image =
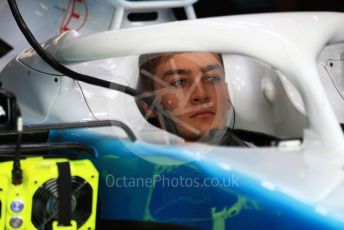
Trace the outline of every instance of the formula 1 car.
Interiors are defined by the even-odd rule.
[[[182,21],[144,27],[80,35],[74,31],[68,31],[44,43],[43,48],[71,70],[97,77],[105,82],[112,82],[104,89],[81,77],[77,80],[60,73],[44,62],[34,49],[26,49],[1,72],[2,87],[16,94],[28,130],[37,130],[36,125],[45,125],[49,143],[72,141],[87,145],[96,151],[96,157],[83,156],[92,160],[100,174],[99,190],[101,207],[99,213],[103,229],[129,222],[138,226],[144,224],[165,223],[192,228],[227,229],[342,229],[344,225],[343,204],[341,197],[343,186],[344,139],[340,125],[343,114],[337,106],[342,100],[333,101],[328,95],[341,95],[341,62],[344,34],[341,29],[344,19],[344,15],[340,13],[328,13],[312,12],[244,15]],[[135,87],[138,73],[136,60],[141,53],[208,51],[222,53],[232,101],[235,108],[235,128],[245,131],[246,141],[259,145],[260,133],[276,137],[277,142],[272,145],[266,144],[261,147],[245,148],[218,146],[185,142],[182,138],[150,124],[142,115],[130,90]],[[114,126],[107,128],[76,129],[71,122],[87,123],[96,120],[107,120]],[[324,81],[332,81],[336,91],[328,87],[324,88]],[[59,130],[58,124],[67,122],[67,129]]]

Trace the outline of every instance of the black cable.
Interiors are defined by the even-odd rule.
[[[232,130],[234,130],[235,125],[236,121],[236,114],[234,106],[231,101],[232,100],[228,100],[232,108],[233,112],[233,124],[232,128],[228,127]]]
[[[130,87],[126,86],[87,75],[76,72],[66,67],[59,62],[49,53],[45,51],[37,41],[29,29],[21,15],[15,0],[8,0],[9,5],[13,16],[18,26],[22,33],[29,43],[41,58],[57,71],[75,80],[102,87],[109,89],[116,90],[135,97],[139,97],[142,93],[137,90]],[[175,125],[173,121],[166,116],[162,116],[166,125],[166,130],[177,135],[178,133]],[[163,115],[162,109],[160,105],[154,103],[154,109],[156,109],[158,113]],[[150,105],[154,102],[148,98],[140,98],[144,101]]]
[[[15,0],[8,0],[9,5],[12,13],[16,21],[19,28],[29,43],[41,58],[49,64],[53,68],[57,71],[65,75],[70,77],[75,80],[84,82],[90,84],[95,85],[106,88],[112,88],[116,90],[132,96],[138,96],[139,92],[132,88],[122,85],[108,81],[100,79],[86,75],[78,73],[66,67],[59,62],[49,53],[45,51],[37,41],[29,29],[21,15]]]
[[[19,185],[22,183],[23,179],[23,174],[20,163],[20,157],[21,137],[23,128],[23,124],[22,120],[21,113],[19,106],[17,105],[15,97],[13,99],[13,103],[15,107],[14,113],[15,113],[16,118],[16,122],[17,138],[15,155],[13,163],[12,174],[12,184],[15,185]]]
[[[236,120],[236,113],[233,105],[232,104],[233,114],[233,125],[232,129],[233,131],[235,126]]]
[[[17,137],[17,141],[15,151],[15,157],[13,162],[12,175],[12,184],[17,185],[21,184],[22,183],[22,179],[23,175],[22,176],[22,171],[20,163],[20,154],[21,136],[21,132],[18,132]]]

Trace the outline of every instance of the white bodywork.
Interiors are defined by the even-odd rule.
[[[109,29],[109,30],[113,30],[123,28],[128,28],[128,21],[127,17],[129,13],[134,12],[151,12],[155,10],[159,10],[158,13],[159,13],[158,20],[162,15],[166,18],[159,21],[167,21],[174,17],[170,9],[172,8],[183,7],[185,11],[186,15],[188,19],[196,19],[196,15],[192,6],[197,0],[170,0],[158,1],[154,0],[148,1],[139,1],[115,0],[106,0],[112,4],[115,8]],[[140,23],[131,23],[131,25],[139,25],[156,24],[156,20],[151,22]],[[162,9],[166,9],[163,12]]]
[[[73,62],[78,62],[109,58],[115,56],[121,56],[147,53],[177,51],[209,51],[225,53],[237,53],[254,57],[265,62],[287,74],[292,82],[301,93],[307,111],[309,126],[305,140],[318,136],[323,145],[329,148],[335,149],[338,154],[344,149],[344,139],[334,112],[332,108],[319,78],[316,63],[317,58],[321,50],[326,44],[344,41],[344,31],[340,30],[341,25],[344,21],[343,15],[339,13],[306,13],[302,14],[292,13],[285,14],[269,14],[263,15],[226,17],[169,23],[162,26],[157,25],[148,27],[101,33],[67,39],[60,43],[56,39],[57,45],[53,52],[54,56],[64,63]],[[330,130],[326,134],[323,130]],[[139,38],[134,34],[140,34]],[[96,47],[91,44],[98,44]]]
[[[82,36],[75,32],[71,31],[53,39],[45,44],[46,49],[67,66],[79,72],[131,86],[135,86],[137,73],[137,55],[148,53],[176,51],[209,51],[225,53],[225,66],[234,105],[237,109],[237,128],[246,128],[282,136],[302,135],[304,140],[301,145],[297,142],[283,142],[277,147],[258,149],[243,149],[224,147],[185,145],[185,152],[189,149],[190,154],[211,159],[227,170],[237,170],[262,181],[261,185],[270,191],[278,190],[302,201],[314,204],[314,211],[326,215],[327,210],[333,210],[343,218],[344,201],[342,197],[343,189],[344,138],[337,118],[319,76],[319,54],[325,55],[326,51],[321,52],[326,45],[344,42],[344,15],[340,13],[284,13],[282,14],[263,14],[215,18],[176,22],[159,25],[105,32]],[[182,140],[148,124],[141,115],[132,97],[117,92],[74,81],[57,73],[44,63],[30,48],[5,68],[0,77],[4,87],[14,92],[17,96],[27,123],[45,123],[53,121],[71,121],[91,119],[116,119],[124,122],[134,131],[141,141],[151,141],[166,144],[166,140],[174,142]],[[13,78],[20,79],[23,88],[19,90]],[[252,110],[256,111],[262,117],[255,116]],[[47,86],[49,91],[49,97],[42,96],[47,94]]]
[[[171,8],[174,7],[184,7],[189,19],[193,19],[196,17],[192,5],[198,0],[145,1],[145,3],[139,2],[132,2],[124,0],[117,1],[109,0],[85,0],[81,1],[71,0],[18,0],[17,3],[21,13],[31,31],[40,42],[44,41],[63,32],[67,29],[77,30],[80,34],[88,34],[102,31],[126,28],[162,23],[176,20]],[[14,48],[3,57],[0,58],[0,71],[14,57],[24,49],[30,46],[18,28],[9,8],[7,0],[0,0],[0,27],[1,31],[0,38]],[[157,18],[153,20],[145,21],[132,21],[127,18],[130,13],[144,13],[147,12],[156,12]]]
[[[74,12],[72,10],[72,4],[68,4],[74,0],[61,0],[57,1],[53,0],[43,0],[39,1],[35,0],[18,0],[17,3],[20,11],[27,25],[38,40],[38,41],[43,42],[52,37],[60,34],[65,26],[72,29],[78,30],[80,33],[85,34],[107,30],[110,24],[113,8],[110,4],[105,1],[88,0],[84,1],[85,4],[79,2],[75,4]],[[3,57],[0,60],[0,70],[14,57],[20,52],[30,46],[18,28],[8,5],[7,0],[0,0],[0,27],[1,31],[0,38],[1,39],[13,47],[13,49]],[[78,13],[79,18],[71,18],[72,13]]]
[[[344,46],[343,42],[338,44],[330,45],[324,49],[319,58],[318,63],[318,67],[320,78],[322,82],[330,102],[335,110],[336,116],[340,123],[344,123],[344,94],[343,90],[344,76]]]

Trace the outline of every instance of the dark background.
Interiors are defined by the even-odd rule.
[[[344,0],[276,0],[199,0],[194,6],[196,13],[197,17],[201,18],[206,17],[219,16],[226,15],[245,14],[252,13],[275,12],[302,11],[335,11],[344,12]],[[185,14],[183,9],[175,9],[175,13],[178,19],[185,19]],[[344,30],[344,24],[343,27]]]

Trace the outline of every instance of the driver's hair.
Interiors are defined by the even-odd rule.
[[[156,73],[156,69],[161,63],[165,62],[175,55],[184,53],[186,52],[170,52],[168,53],[144,54],[139,56],[138,64],[139,70],[139,74],[137,84],[137,89],[142,92],[151,92],[155,90],[154,87],[154,82],[152,78],[153,77],[154,77]],[[223,59],[221,54],[219,53],[212,53],[217,57],[223,68],[224,66]]]

